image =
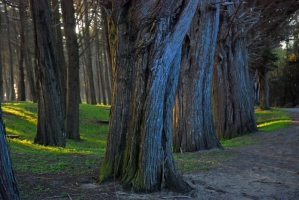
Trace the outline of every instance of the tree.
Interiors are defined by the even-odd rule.
[[[5,127],[2,116],[2,110],[0,105],[0,198],[7,199],[11,199],[15,200],[20,199],[19,195],[18,184],[15,178],[9,153],[8,149],[8,145],[6,140],[6,136]]]
[[[61,4],[62,8],[64,24],[65,33],[67,50],[68,59],[67,72],[67,96],[66,103],[67,101],[66,114],[66,132],[67,138],[76,140],[80,140],[79,127],[79,99],[80,95],[79,80],[79,49],[77,41],[77,38],[75,30],[76,26],[76,22],[74,14],[73,0],[62,0]]]
[[[100,182],[115,177],[121,179],[123,184],[130,187],[136,191],[152,192],[165,187],[182,192],[186,192],[191,190],[190,186],[185,182],[175,169],[172,154],[172,111],[179,72],[181,53],[181,43],[188,29],[198,3],[196,0],[180,1],[129,1],[124,4],[116,0],[106,3],[106,11],[112,11],[112,16],[108,19],[110,38],[111,53],[114,65],[115,75],[113,82],[113,101],[111,111],[106,155],[99,176]]]
[[[91,40],[89,28],[90,25],[88,8],[88,4],[87,0],[84,0],[84,6],[85,10],[84,14],[85,26],[84,38],[86,51],[86,63],[85,61],[87,76],[88,80],[87,85],[87,90],[89,97],[88,99],[87,97],[87,103],[91,104],[95,104],[97,103],[96,100],[94,84],[93,72],[92,65],[92,58],[91,47],[90,38]]]
[[[212,88],[213,114],[216,131],[219,139],[229,139],[248,132],[253,132],[257,131],[254,113],[254,104],[252,96],[252,85],[248,68],[248,54],[246,33],[250,27],[250,23],[245,27],[246,22],[245,19],[253,14],[243,15],[243,13],[246,13],[243,1],[239,0],[235,0],[229,6],[225,6],[226,10],[222,12],[220,27],[218,35],[218,41],[213,72],[213,84]]]
[[[280,46],[280,42],[287,38],[291,31],[287,28],[292,24],[292,15],[298,10],[299,6],[299,2],[291,0],[278,0],[274,1],[270,0],[266,0],[264,1],[254,1],[250,2],[249,6],[251,7],[251,10],[258,10],[257,15],[252,19],[257,19],[250,31],[248,32],[249,60],[249,65],[252,70],[257,71],[260,101],[259,101],[261,109],[270,109],[269,100],[268,72],[275,68],[274,63],[277,59],[276,55],[272,53],[272,50]]]
[[[62,86],[63,98],[63,104],[64,112],[66,112],[66,100],[67,80],[67,71],[64,53],[63,39],[61,26],[61,22],[59,8],[60,8],[58,0],[52,0],[53,19],[54,27],[54,33],[55,37],[56,45],[60,67],[60,75]]]
[[[178,88],[174,116],[174,130],[173,149],[175,152],[184,151],[188,152],[221,147],[221,145],[216,135],[213,122],[212,111],[211,97],[212,77],[212,73],[217,36],[219,24],[220,4],[216,4],[214,9],[210,9],[211,2],[204,1],[199,4],[190,26],[189,30],[183,41],[182,57]]]
[[[34,32],[36,56],[36,76],[39,94],[38,95],[38,115],[36,136],[34,142],[39,144],[65,147],[66,142],[66,138],[64,124],[64,118],[63,107],[60,74],[58,59],[54,37],[53,28],[51,21],[51,14],[48,0],[30,0],[31,9],[34,27]]]
[[[25,28],[26,22],[26,6],[24,1],[23,0],[19,0],[19,7],[20,25],[21,23],[20,32],[20,52],[19,71],[19,76],[18,95],[18,100],[23,101],[27,100],[26,99],[25,92],[25,78],[24,65],[26,53]]]
[[[11,32],[10,20],[9,19],[7,7],[7,3],[5,2],[4,1],[4,6],[6,18],[7,32],[8,43],[9,53],[9,58],[10,74],[10,84],[9,99],[13,101],[14,100],[15,100],[14,80],[13,65],[14,65],[13,58],[13,54],[11,42],[10,38]]]

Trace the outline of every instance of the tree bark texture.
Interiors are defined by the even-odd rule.
[[[2,32],[2,28],[0,28],[0,96],[1,100],[3,100],[4,94],[4,86],[3,82],[4,83],[3,79],[5,74],[5,70],[3,69],[5,69],[3,59],[2,60],[3,53],[2,44],[3,46],[2,36],[3,38]],[[2,21],[2,17],[0,14],[0,24],[4,23]]]
[[[117,1],[110,1],[113,14],[108,23],[110,27],[116,31],[110,35],[110,44],[112,51],[112,63],[114,63],[115,77],[113,85],[113,101],[111,110],[107,148],[99,179],[103,181],[112,177],[120,178],[123,184],[130,187],[136,191],[152,192],[165,187],[182,192],[186,192],[191,190],[190,186],[185,182],[175,169],[172,154],[172,111],[178,78],[181,53],[181,43],[188,29],[198,3],[196,0],[184,1],[176,1],[128,1],[124,4]]]
[[[268,71],[264,70],[260,70],[258,73],[258,79],[260,95],[260,109],[264,110],[268,110],[270,109],[269,98],[269,94],[268,77]]]
[[[18,184],[15,178],[12,166],[11,159],[9,154],[8,145],[6,140],[6,136],[5,127],[2,116],[2,110],[0,106],[0,200],[2,196],[2,199],[6,200],[15,200],[20,199],[19,195]]]
[[[8,45],[9,51],[9,63],[10,69],[9,76],[10,80],[9,82],[10,86],[10,90],[8,94],[9,94],[9,100],[14,101],[16,97],[14,87],[14,79],[13,66],[14,64],[13,59],[13,55],[10,38],[10,28],[11,30],[10,22],[8,14],[7,7],[6,3],[4,1],[4,6],[6,18],[7,30]]]
[[[25,28],[26,23],[25,20],[27,20],[26,15],[26,10],[25,3],[23,0],[19,0],[19,7],[20,25],[21,23],[20,32],[20,49],[19,68],[19,75],[18,94],[18,100],[20,101],[24,101],[26,100],[25,89],[25,79],[24,66],[26,53],[25,31],[26,27]]]
[[[174,117],[173,149],[176,153],[180,151],[189,152],[214,148],[221,148],[221,145],[217,137],[215,132],[212,114],[211,94],[212,82],[212,73],[217,36],[219,25],[220,4],[218,5],[216,10],[209,9],[210,3],[206,1],[202,1],[199,5],[191,23],[190,28],[183,41],[181,66],[179,80]]]
[[[63,38],[61,28],[61,24],[59,8],[59,4],[58,0],[52,0],[53,18],[54,29],[54,33],[55,37],[56,45],[58,56],[60,67],[60,75],[62,86],[62,92],[63,96],[62,101],[63,99],[63,104],[64,112],[66,112],[66,102],[67,78],[67,72],[65,59],[64,52]],[[71,2],[68,2],[68,4],[71,4]]]
[[[36,137],[34,142],[43,145],[60,146],[65,147],[66,139],[64,125],[64,119],[62,95],[61,87],[60,72],[54,36],[51,20],[51,14],[48,0],[30,0],[34,28],[36,56],[37,60],[36,71],[37,87],[39,92],[38,101],[38,117]]]
[[[76,33],[75,31],[76,25],[75,17],[74,13],[75,13],[73,5],[73,0],[62,0],[61,3],[63,15],[66,41],[68,59],[67,74],[67,94],[66,105],[67,103],[66,112],[66,134],[67,138],[76,140],[80,140],[79,127],[79,99],[80,95],[79,66],[79,50]]]
[[[91,40],[89,28],[89,24],[90,25],[88,13],[88,4],[87,0],[84,0],[84,4],[85,10],[84,14],[85,28],[84,39],[86,51],[86,60],[85,65],[86,63],[86,69],[88,81],[87,87],[88,91],[89,98],[86,99],[88,100],[87,103],[90,104],[97,104],[95,92],[93,72],[92,61],[91,45],[90,38]]]
[[[238,13],[242,13],[242,11],[236,9],[240,5],[242,10],[242,1],[234,0],[234,5],[228,6],[227,11],[222,13],[219,33],[218,36],[218,43],[216,52],[213,73],[213,88],[212,86],[213,112],[214,122],[217,134],[219,139],[230,139],[245,133],[257,131],[254,113],[254,101],[252,93],[252,83],[249,77],[248,60],[247,43],[243,27],[242,23],[235,23],[233,20],[238,18]],[[233,16],[237,11],[237,14],[235,18]]]

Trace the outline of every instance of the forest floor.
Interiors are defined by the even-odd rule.
[[[159,192],[148,194],[140,193],[140,194],[124,189],[117,180],[114,180],[100,184],[96,182],[100,166],[96,163],[88,163],[89,172],[80,174],[76,173],[73,174],[65,172],[45,173],[25,173],[17,170],[15,173],[20,186],[23,199],[59,199],[66,200],[85,199],[92,200],[97,199],[101,200],[120,199],[200,199],[204,200],[213,199],[227,199],[231,200],[236,199],[240,200],[251,199],[255,200],[264,199],[284,200],[299,199],[299,112],[291,112],[292,123],[289,127],[275,131],[252,133],[243,138],[250,144],[225,148],[225,150],[214,150],[185,154],[173,155],[178,157],[176,165],[184,178],[194,189],[188,194],[179,194],[165,189]],[[80,170],[86,167],[86,156],[90,156],[90,161],[97,155],[78,155],[73,158],[73,166],[76,171]],[[190,163],[191,167],[188,168],[188,163],[193,162],[191,158],[186,164],[178,161],[182,159],[190,157],[200,161],[202,164],[198,169]],[[13,155],[19,157],[24,155]]]

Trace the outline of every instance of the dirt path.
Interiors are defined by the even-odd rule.
[[[291,113],[293,121],[292,125],[288,128],[270,132],[263,132],[255,133],[252,139],[253,144],[240,147],[236,147],[226,148],[225,155],[229,155],[226,159],[214,160],[220,166],[211,169],[205,170],[195,173],[184,174],[185,179],[193,185],[195,189],[191,194],[181,195],[165,191],[148,195],[138,195],[119,190],[116,196],[120,199],[196,199],[203,200],[212,199],[245,200],[249,199],[258,200],[263,199],[267,200],[271,199],[278,200],[299,200],[299,110]]]
[[[123,189],[117,181],[113,181],[100,185],[96,183],[95,178],[98,174],[98,165],[93,165],[94,171],[92,174],[70,176],[66,174],[24,174],[17,171],[17,177],[22,187],[24,196],[23,199],[61,199],[65,200],[70,199],[102,200],[135,199],[180,199],[217,200],[221,199],[234,200],[258,200],[263,199],[268,200],[272,199],[277,200],[299,200],[299,110],[292,110],[291,116],[294,121],[290,127],[272,132],[262,132],[251,134],[249,138],[253,144],[237,147],[231,147],[221,151],[207,151],[198,153],[199,159],[205,161],[213,161],[213,166],[197,171],[185,173],[181,172],[186,180],[195,188],[190,194],[177,194],[167,190],[155,193],[147,194],[137,194]],[[42,190],[38,188],[50,188]]]

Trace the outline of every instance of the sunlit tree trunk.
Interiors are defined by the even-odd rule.
[[[114,53],[112,57],[115,61],[115,73],[113,97],[110,119],[107,149],[99,177],[101,181],[115,177],[121,179],[123,184],[137,191],[153,192],[165,187],[182,192],[187,192],[191,190],[190,186],[185,182],[175,169],[172,154],[172,111],[179,72],[181,53],[181,43],[188,29],[198,3],[196,0],[184,1],[130,1],[124,4],[116,0],[111,2],[113,6],[113,18],[109,18],[109,30],[115,30],[117,35],[110,44]]]
[[[2,116],[2,110],[0,105],[0,199],[9,200],[16,200],[20,199],[18,187],[18,184],[15,178],[9,153],[8,145],[6,140],[6,136],[5,127]]]
[[[199,5],[191,23],[190,28],[183,41],[181,67],[179,79],[179,83],[175,107],[173,145],[173,149],[176,153],[180,151],[189,152],[214,148],[220,148],[221,145],[216,135],[213,122],[211,98],[212,76],[215,49],[219,23],[220,6],[218,4],[213,11],[208,7],[212,4],[206,1],[202,1]]]
[[[64,25],[65,34],[66,38],[66,43],[68,55],[67,78],[67,93],[66,106],[67,104],[66,111],[66,132],[67,138],[76,140],[80,140],[79,127],[79,99],[80,93],[79,95],[80,90],[79,83],[80,85],[79,76],[79,50],[76,33],[75,31],[76,25],[75,17],[74,13],[73,0],[62,0],[61,4],[63,13]]]
[[[228,6],[227,11],[223,12],[221,24],[218,36],[218,44],[215,57],[215,63],[213,71],[213,85],[212,89],[213,93],[213,114],[216,131],[219,139],[229,139],[245,133],[257,131],[254,113],[254,101],[252,91],[252,83],[249,77],[248,58],[247,41],[244,35],[246,33],[240,34],[244,28],[242,23],[230,23],[239,16],[229,18],[228,16],[233,16],[238,6],[243,6],[242,1],[234,0],[235,5]],[[238,13],[243,13],[240,9]]]
[[[51,21],[51,14],[48,0],[30,0],[34,28],[35,40],[35,44],[37,63],[36,76],[39,94],[38,97],[38,117],[36,137],[34,142],[43,145],[60,146],[65,147],[66,143],[66,138],[64,126],[64,119],[62,95],[61,87],[60,72],[56,48],[54,37],[53,28]]]

